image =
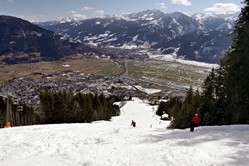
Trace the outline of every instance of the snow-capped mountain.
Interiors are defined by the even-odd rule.
[[[233,29],[234,22],[236,19],[238,15],[237,13],[232,15],[220,15],[222,14],[218,15],[205,13],[197,13],[193,15],[192,14],[192,18],[196,19],[198,21],[208,29],[208,30],[213,31],[218,30],[222,30]]]
[[[171,13],[167,13],[157,10],[147,10],[141,12],[129,14],[125,14],[119,17],[114,17],[96,18],[78,21],[69,21],[53,23],[39,23],[39,25],[47,29],[52,30],[63,36],[72,38],[84,43],[86,43],[98,46],[108,46],[124,48],[141,48],[163,54],[170,54],[187,59],[215,63],[219,62],[220,58],[231,44],[231,38],[226,36],[233,30],[235,16],[229,15],[226,17],[223,15],[197,14],[189,16],[179,12]]]

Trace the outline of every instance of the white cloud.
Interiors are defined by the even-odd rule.
[[[77,12],[73,10],[71,10],[70,13],[72,14],[76,14]]]
[[[238,5],[231,3],[218,3],[214,4],[212,7],[208,8],[207,8],[203,11],[208,12],[220,14],[235,13],[240,11],[241,9]]]
[[[92,7],[86,6],[83,7],[79,9],[73,10],[72,10],[68,12],[67,13],[68,17],[74,18],[74,19],[78,20],[82,20],[94,17],[103,17],[107,14],[103,11],[105,10],[100,10],[99,8],[99,10]]]
[[[86,11],[91,10],[95,9],[89,6],[85,6],[81,9]]]
[[[78,20],[88,19],[86,18],[88,17],[82,14],[76,13],[72,15],[73,17],[74,18]]]
[[[38,22],[42,21],[42,19],[46,16],[42,15],[36,15],[26,16],[20,15],[17,17],[24,19],[24,20],[28,20],[30,22]]]
[[[41,19],[45,17],[44,15],[32,15],[34,16],[29,16],[28,19],[29,20],[32,22],[37,22],[41,20]]]
[[[73,18],[77,20],[81,20],[89,18],[88,17],[80,12],[81,11],[72,10],[69,12],[67,12],[68,17]],[[61,19],[64,17],[60,18]]]
[[[160,9],[166,9],[166,7],[165,3],[157,3],[154,5],[159,6]]]
[[[173,4],[177,4],[181,5],[190,6],[192,5],[190,1],[188,0],[171,0],[172,5]]]
[[[14,0],[3,0],[7,3],[14,3],[16,1]]]
[[[102,10],[96,10],[94,13],[98,16],[104,16],[105,14],[106,13]]]

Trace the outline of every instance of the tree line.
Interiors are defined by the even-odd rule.
[[[48,124],[55,123],[79,123],[90,122],[100,120],[110,120],[112,116],[116,116],[120,114],[119,106],[113,105],[109,97],[109,101],[103,94],[91,94],[93,93],[86,94],[78,93],[75,95],[71,92],[65,92],[67,91],[59,92],[55,92],[45,91],[40,94],[40,101],[41,109],[44,114],[43,117],[44,123]]]
[[[202,90],[200,93],[198,90],[194,92],[191,87],[188,91],[184,100],[180,100],[175,98],[171,99],[167,102],[161,102],[156,114],[160,115],[167,112],[172,119],[170,127],[175,128],[185,128],[189,127],[192,118],[195,113],[199,113],[202,125],[215,125],[238,124],[249,124],[249,49],[248,45],[249,41],[249,0],[243,0],[245,5],[242,9],[240,14],[236,22],[233,34],[233,42],[231,48],[227,51],[225,55],[221,60],[219,67],[211,70],[204,82],[202,86]]]
[[[0,96],[0,127],[4,127],[7,121],[11,121],[11,126],[21,126],[37,124],[44,124],[67,123],[80,123],[91,122],[99,120],[110,120],[112,116],[118,116],[120,113],[119,107],[113,104],[114,102],[122,100],[119,97],[115,96],[106,97],[102,94],[91,94],[93,93],[85,94],[80,93],[74,94],[71,92],[64,91],[60,92],[53,92],[46,90],[39,93],[40,103],[38,106],[33,106],[22,104],[17,105],[13,103],[11,99],[9,100]],[[8,118],[7,111],[8,109],[10,113]],[[17,109],[21,105],[22,110]],[[9,101],[9,106],[7,105]]]

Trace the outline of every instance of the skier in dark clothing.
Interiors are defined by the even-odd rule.
[[[133,119],[131,125],[131,126],[136,127],[136,123]]]
[[[196,113],[194,117],[192,118],[190,130],[192,133],[194,131],[194,127],[197,127],[199,125],[200,121],[200,119],[197,113]]]

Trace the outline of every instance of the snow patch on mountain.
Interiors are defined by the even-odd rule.
[[[201,66],[206,67],[212,69],[210,68],[215,68],[219,66],[218,64],[213,64],[201,62],[196,61],[192,61],[176,58],[177,57],[173,54],[164,55],[156,54],[152,54],[150,53],[149,55],[150,59],[154,59],[163,61],[167,61],[180,63],[185,64],[196,66]]]

